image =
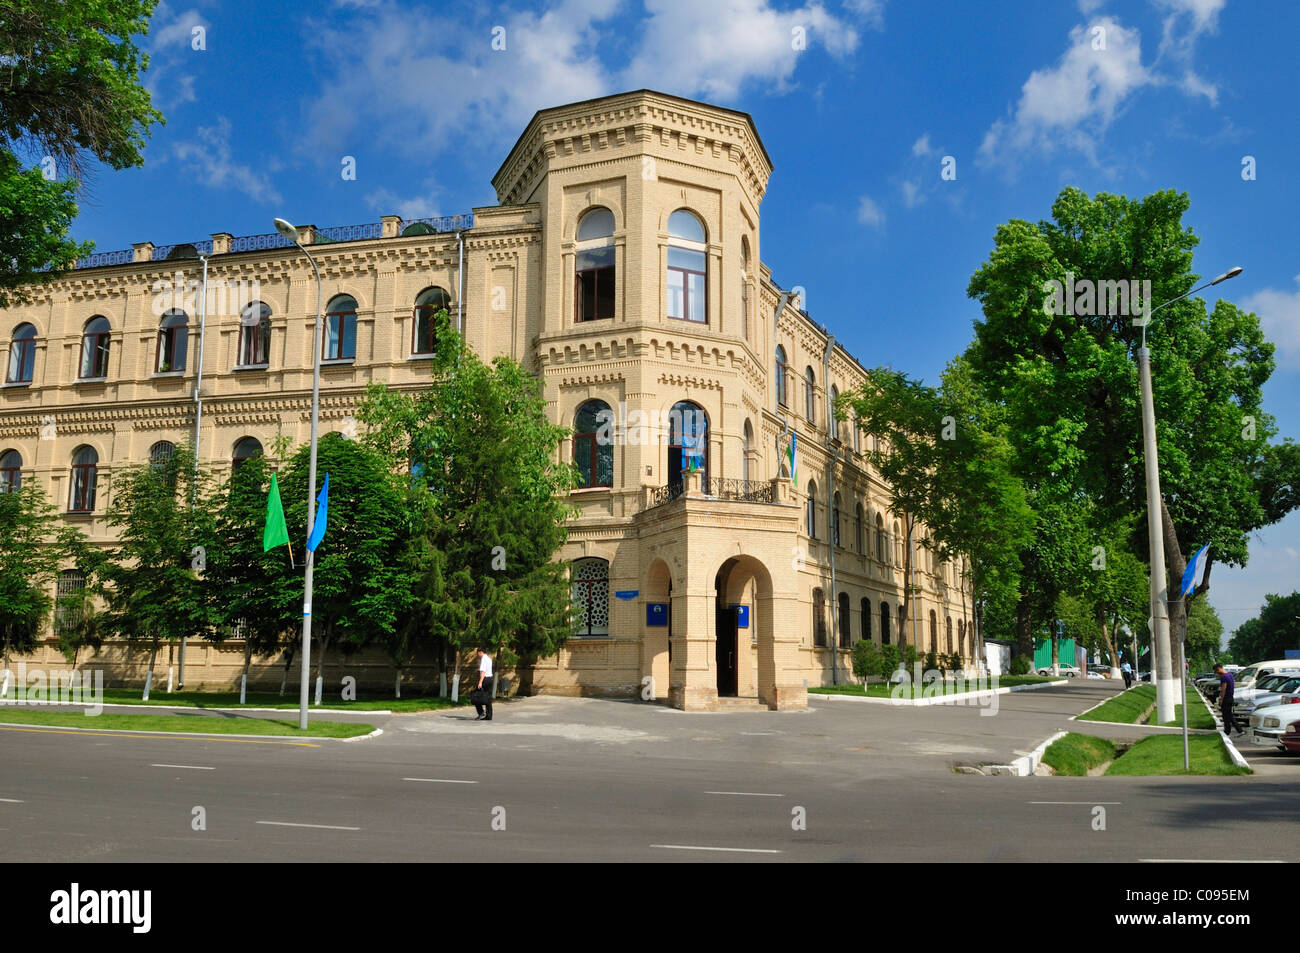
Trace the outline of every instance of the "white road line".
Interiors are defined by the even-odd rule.
[[[9,803],[25,803],[25,801],[17,799],[0,798],[0,802]]]
[[[303,828],[355,831],[361,831],[360,827],[352,827],[314,824],[268,821],[257,821],[256,823],[260,825],[279,826]]]
[[[177,765],[176,764],[151,764],[152,767],[181,769],[200,770],[215,770],[215,767],[205,766]]]
[[[760,797],[769,797],[784,798],[785,794],[769,793],[746,792],[726,791],[706,791],[702,793],[713,795],[749,796]]]
[[[1089,801],[1030,801],[1029,804],[1042,805],[1085,805],[1089,806],[1096,805],[1118,805],[1123,802]]]
[[[734,852],[776,854],[783,853],[779,850],[702,846],[651,844],[651,848],[724,852]]]
[[[1142,858],[1138,862],[1149,863],[1242,863],[1255,863],[1278,864],[1285,863],[1281,860],[1255,859],[1235,859],[1231,860],[1218,858],[1204,859],[1188,859]]]
[[[440,779],[422,778],[408,778],[401,779],[405,781],[441,783],[468,784],[476,784],[480,782],[470,780]]]

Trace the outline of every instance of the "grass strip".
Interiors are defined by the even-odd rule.
[[[219,692],[187,691],[167,693],[154,687],[148,702],[142,701],[140,689],[105,688],[103,692],[102,704],[144,705],[162,707],[225,708],[273,708],[285,710],[298,710],[300,702],[295,688],[292,694],[282,696],[275,692],[247,692],[245,705],[239,705],[239,692]],[[387,710],[395,712],[418,712],[455,707],[459,704],[467,704],[465,691],[460,703],[452,703],[449,698],[431,697],[401,698],[366,697],[351,701],[325,701],[321,706],[311,705],[313,709],[343,710]]]
[[[1251,773],[1248,769],[1235,766],[1219,735],[1198,735],[1189,737],[1189,751],[1190,771],[1183,770],[1183,739],[1177,735],[1160,735],[1146,738],[1134,745],[1113,762],[1105,776],[1219,775],[1242,775]]]
[[[1117,749],[1114,743],[1107,739],[1072,732],[1059,739],[1048,747],[1043,756],[1043,762],[1052,767],[1057,775],[1079,777],[1088,775],[1089,770],[1114,759]]]
[[[179,732],[201,734],[288,735],[303,737],[348,738],[367,734],[374,730],[373,725],[351,722],[311,721],[307,730],[299,730],[296,721],[279,720],[241,716],[229,718],[194,715],[104,714],[90,716],[78,711],[34,711],[0,706],[0,722],[39,726],[110,730]]]
[[[1188,706],[1188,729],[1216,729],[1216,723],[1212,715],[1201,701],[1196,689],[1190,688],[1186,691],[1186,702]],[[1165,726],[1182,727],[1182,705],[1176,705],[1174,720],[1161,724]]]
[[[963,682],[947,681],[943,683],[943,694],[953,694],[1030,684],[1050,682],[1052,678],[1036,676],[1001,676],[995,682],[987,678],[980,682],[972,678]],[[866,686],[860,685],[810,686],[807,691],[813,694],[864,696],[886,698],[894,697],[895,686],[882,683],[871,683]],[[938,683],[906,683],[900,687],[897,697],[906,699],[928,697],[938,692]]]
[[[1135,724],[1156,700],[1156,688],[1152,685],[1138,685],[1110,699],[1088,712],[1077,716],[1077,721],[1099,721]]]

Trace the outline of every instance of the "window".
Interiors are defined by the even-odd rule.
[[[889,606],[886,602],[882,601],[880,607],[881,645],[889,645],[891,636],[890,627],[890,611]]]
[[[871,640],[872,631],[871,605],[869,599],[862,597],[860,605],[862,624],[861,639]]]
[[[185,312],[174,309],[165,313],[160,322],[155,371],[161,373],[185,370],[188,347],[188,317]]]
[[[834,495],[832,503],[831,528],[831,538],[833,545],[838,547],[841,545],[840,530],[840,520],[841,496],[838,490]]]
[[[893,529],[894,551],[895,565],[902,567],[904,562],[903,555],[903,540],[898,522],[894,520]]]
[[[608,208],[598,207],[590,210],[581,219],[577,231],[575,287],[575,320],[579,322],[613,318],[615,305],[615,280],[616,274],[613,213]]]
[[[413,312],[413,325],[411,355],[433,355],[435,343],[436,314],[441,310],[450,309],[450,296],[446,290],[436,285],[424,290],[417,296]]]
[[[247,367],[264,366],[269,363],[269,358],[271,331],[271,308],[263,302],[257,301],[249,304],[242,310],[239,340],[239,350],[238,365]]]
[[[930,643],[930,649],[933,651],[937,650],[937,618],[935,610],[931,609],[929,613]]]
[[[36,329],[31,323],[23,323],[18,325],[13,334],[10,350],[7,378],[8,383],[30,383],[33,378]]]
[[[172,443],[165,441],[159,441],[151,447],[149,456],[151,465],[162,465],[171,460],[175,454],[175,448]]]
[[[847,593],[842,592],[838,599],[838,612],[839,648],[849,648],[851,644],[850,617],[850,599]]]
[[[741,246],[741,295],[740,299],[741,313],[741,335],[748,342],[749,336],[750,290],[749,274],[750,268],[749,264],[750,258],[749,243],[747,238],[742,235]]]
[[[743,480],[747,482],[757,480],[757,462],[754,449],[754,435],[751,422],[746,418],[743,430]]]
[[[818,647],[826,647],[825,605],[824,591],[820,588],[813,588],[813,627],[814,645]]]
[[[706,238],[703,225],[692,212],[679,210],[670,215],[668,222],[667,279],[668,317],[707,323],[707,305]]]
[[[946,653],[952,654],[954,646],[953,641],[953,625],[951,617],[949,615],[946,619]]]
[[[779,344],[776,349],[776,387],[778,403],[782,406],[788,406],[788,364],[785,349]]]
[[[816,485],[814,481],[810,481],[808,485],[808,493],[806,505],[806,527],[807,535],[812,539],[817,539],[816,528]]]
[[[574,635],[580,637],[609,636],[609,600],[608,561],[596,558],[575,560],[571,568],[572,592],[571,598],[573,629]]]
[[[342,360],[355,359],[356,331],[356,300],[349,295],[340,295],[330,301],[325,317],[325,333],[323,344],[322,360]]]
[[[958,631],[957,654],[961,657],[965,658],[965,619],[959,619],[958,624]]]
[[[579,487],[612,487],[613,457],[612,412],[605,402],[598,400],[589,400],[581,405],[575,415],[573,445],[573,459],[580,476]]]
[[[263,455],[263,447],[257,439],[252,437],[244,437],[235,444],[232,459],[232,468],[238,468],[243,461]]]
[[[21,455],[15,450],[9,450],[0,455],[0,493],[7,492],[17,492],[21,487],[21,472],[22,462]]]
[[[107,377],[111,326],[106,318],[96,315],[88,321],[83,330],[82,346],[79,378],[84,379],[95,379]]]
[[[804,390],[805,402],[805,415],[811,425],[816,423],[816,396],[815,373],[810,365],[805,372]]]
[[[834,417],[838,404],[839,393],[837,385],[832,385],[830,393],[831,411],[832,416],[827,420],[827,430],[832,433],[834,437],[842,442],[844,437],[843,430],[843,426]]]
[[[680,486],[684,480],[683,474],[692,469],[702,470],[705,483],[709,478],[708,419],[703,409],[691,401],[681,401],[674,405],[670,413],[670,428],[668,455],[668,477],[670,485]]]
[[[853,449],[855,453],[861,453],[861,430],[856,412],[851,418],[852,432],[852,437]]]
[[[886,554],[887,550],[883,520],[879,512],[876,516],[875,547],[877,561],[884,563],[886,559]]]
[[[72,460],[72,479],[70,489],[69,512],[92,512],[95,507],[95,498],[98,456],[93,448],[83,445],[74,452]]]
[[[86,585],[86,576],[84,572],[75,569],[61,571],[56,587],[56,602],[54,618],[54,627],[56,634],[65,634],[80,621],[80,603],[84,596]]]
[[[860,554],[865,554],[864,543],[864,511],[861,503],[856,503],[856,551]]]

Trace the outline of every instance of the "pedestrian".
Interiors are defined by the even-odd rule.
[[[1132,684],[1132,680],[1133,676],[1132,672],[1132,668],[1129,662],[1126,660],[1121,664],[1121,669],[1126,689],[1130,688]]]
[[[479,675],[476,690],[473,699],[478,715],[476,720],[492,720],[492,700],[493,666],[492,659],[480,646],[476,651],[479,664]]]
[[[1235,679],[1232,673],[1227,671],[1222,664],[1216,664],[1214,670],[1220,679],[1221,685],[1219,705],[1222,717],[1224,731],[1230,735],[1239,732],[1244,732],[1244,728],[1237,727],[1233,710]]]

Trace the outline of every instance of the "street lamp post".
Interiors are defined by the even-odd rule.
[[[273,223],[279,233],[294,243],[306,256],[314,271],[317,283],[318,301],[314,331],[312,403],[311,408],[309,480],[307,510],[307,533],[309,540],[314,530],[314,514],[316,491],[317,447],[323,291],[320,273],[315,261],[299,240],[298,230],[285,219],[276,218]],[[311,627],[311,608],[314,562],[314,552],[308,548],[306,555],[301,659],[300,700],[300,729],[306,730],[308,726],[308,707]]]
[[[1181,300],[1204,288],[1221,283],[1242,273],[1243,268],[1235,267],[1208,282],[1151,309],[1141,321],[1142,343],[1137,353],[1140,378],[1147,504],[1149,547],[1151,559],[1150,574],[1150,596],[1152,608],[1152,625],[1153,673],[1157,689],[1157,723],[1173,721],[1178,680],[1174,680],[1168,612],[1168,584],[1165,557],[1157,445],[1151,381],[1150,352],[1146,345],[1146,329],[1155,311]]]

